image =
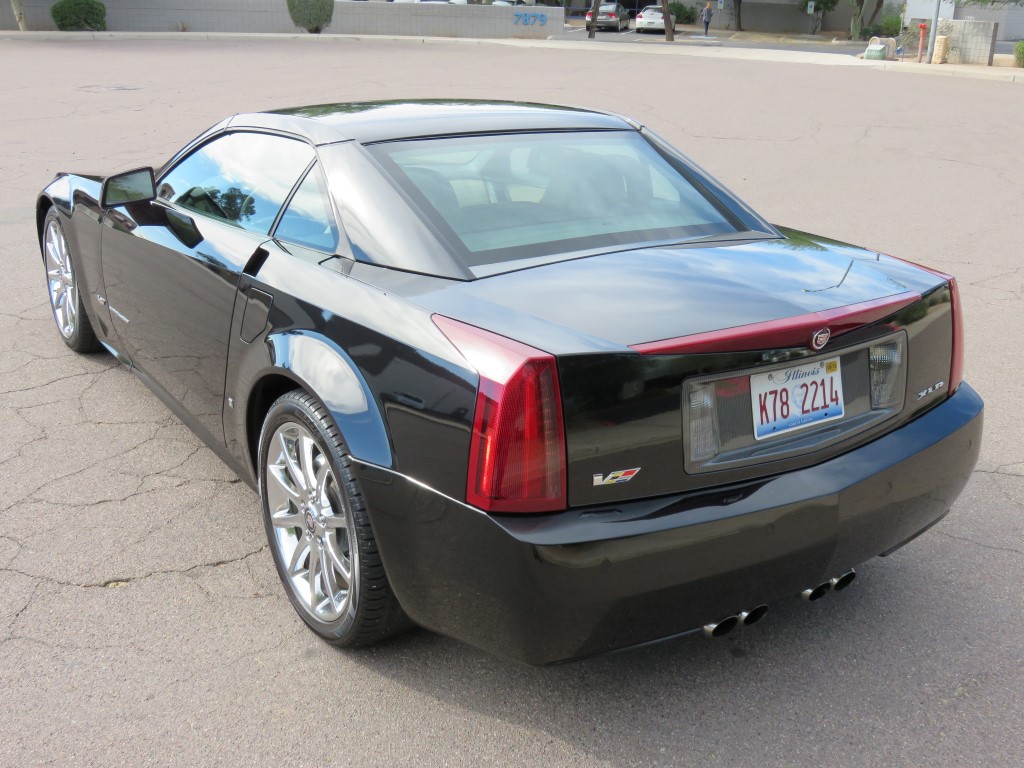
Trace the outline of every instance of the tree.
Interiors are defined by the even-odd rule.
[[[868,20],[867,25],[869,27],[873,26],[877,16],[884,6],[885,0],[876,0],[875,6]]]
[[[18,24],[19,30],[23,32],[28,30],[27,25],[25,21],[22,0],[11,0],[11,5],[13,13]]]
[[[742,31],[741,12],[742,0],[733,0],[734,10],[735,8],[736,26],[736,31]]]
[[[334,0],[287,0],[287,6],[290,17],[296,26],[304,29],[313,34],[319,34],[329,25],[332,19],[334,7]]]
[[[674,26],[669,8],[669,0],[661,0],[661,5],[663,17],[663,24],[665,32],[665,37],[666,41],[670,42],[674,41]]]
[[[862,20],[862,14],[866,0],[851,0],[854,7],[854,13],[850,25],[850,30],[851,40],[860,40],[863,25]]]
[[[599,16],[599,11],[601,0],[593,0],[590,13],[591,17],[591,22],[588,28],[588,36],[590,39],[594,39],[596,34],[597,23]]]
[[[840,0],[814,0],[815,4],[814,15],[814,21],[813,34],[819,32],[820,30],[824,13],[834,10]],[[802,0],[802,8],[805,13],[807,12],[808,0]]]

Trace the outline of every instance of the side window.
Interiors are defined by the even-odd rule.
[[[314,166],[306,176],[289,203],[274,233],[275,238],[332,254],[338,245],[338,232],[318,166]]]
[[[160,181],[157,191],[158,197],[196,212],[222,220],[246,230],[262,234],[268,233],[280,209],[292,188],[315,156],[313,148],[301,141],[255,133],[230,133],[204,145],[184,159]]]

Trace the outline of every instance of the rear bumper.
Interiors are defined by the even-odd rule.
[[[941,518],[956,500],[977,461],[982,431],[983,402],[966,383],[953,397],[901,428],[865,446],[812,467],[734,487],[542,515],[490,517],[392,472],[360,464],[362,485],[389,578],[406,612],[421,625],[491,651],[536,665],[601,653],[692,631],[706,623],[808,588],[871,558],[898,548]]]

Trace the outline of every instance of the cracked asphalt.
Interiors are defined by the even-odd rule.
[[[1024,286],[1018,218],[1024,210],[1023,102],[1013,85],[863,69],[559,48],[342,40],[328,44],[268,40],[174,40],[16,41],[0,43],[0,456],[0,765],[672,766],[698,764],[745,766],[1018,766],[1024,763],[1024,565],[1021,326]],[[604,108],[635,116],[678,145],[771,220],[927,263],[959,275],[967,317],[967,378],[987,400],[986,433],[979,468],[948,519],[892,557],[866,563],[852,588],[808,607],[794,598],[774,605],[765,622],[715,642],[692,638],[548,670],[520,666],[421,630],[369,650],[339,651],[317,641],[292,613],[266,549],[257,500],[134,376],[104,355],[77,357],[61,343],[49,312],[33,220],[34,197],[59,169],[103,173],[162,162],[182,143],[231,112],[344,100],[450,96],[516,98]]]

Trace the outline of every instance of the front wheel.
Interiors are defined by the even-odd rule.
[[[102,347],[97,340],[89,319],[84,310],[75,263],[60,217],[55,208],[51,207],[45,217],[41,244],[52,313],[58,330],[67,346],[76,352],[87,353],[99,351]]]
[[[325,408],[310,394],[297,390],[284,395],[272,405],[262,428],[259,451],[260,488],[266,532],[277,570],[292,605],[306,624],[319,636],[337,646],[367,645],[411,626],[390,587],[347,450],[338,431]]]

